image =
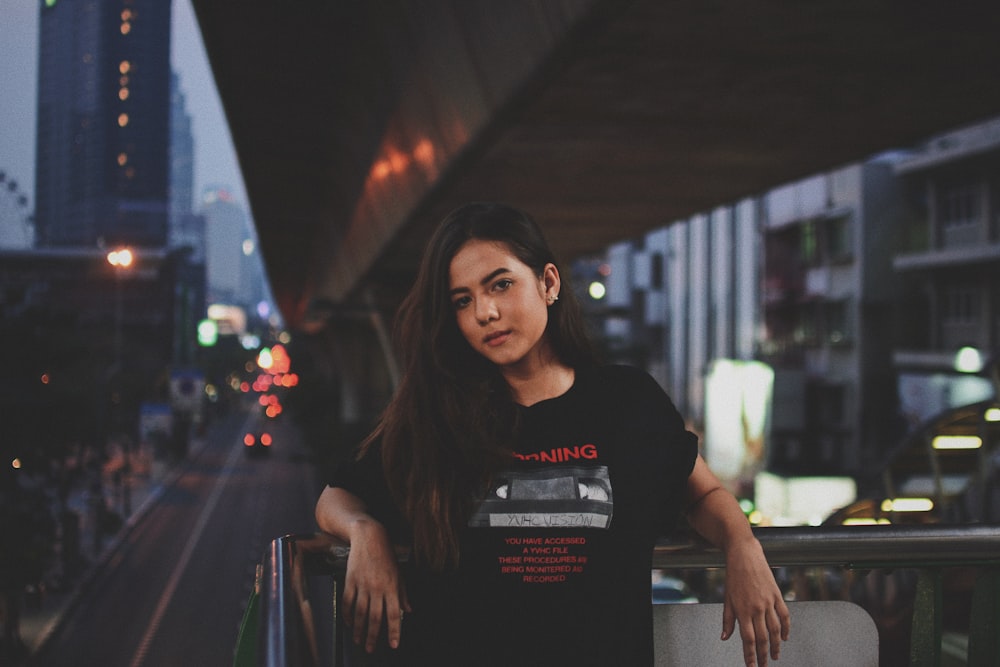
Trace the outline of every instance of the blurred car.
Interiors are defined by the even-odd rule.
[[[826,526],[853,525],[918,524],[930,524],[940,522],[933,501],[928,498],[883,498],[873,497],[859,499],[833,512],[822,524]]]
[[[273,442],[273,437],[265,422],[258,421],[251,426],[244,435],[243,442],[245,448],[245,452],[248,457],[257,457],[269,455]]]
[[[684,580],[654,571],[652,575],[651,591],[653,604],[694,604],[700,601]]]

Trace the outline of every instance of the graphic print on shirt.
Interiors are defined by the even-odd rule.
[[[470,527],[515,528],[608,528],[613,514],[613,496],[607,466],[582,466],[576,467],[554,466],[532,470],[509,471],[498,476],[469,523]]]
[[[608,530],[613,514],[613,497],[608,468],[604,466],[560,466],[556,465],[530,470],[509,471],[497,477],[477,511],[470,520],[470,527],[489,530],[500,529],[529,529],[514,535],[505,536],[497,545],[496,562],[500,575],[526,585],[563,584],[586,574],[590,553],[587,529]]]

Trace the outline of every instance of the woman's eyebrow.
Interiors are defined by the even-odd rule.
[[[509,273],[510,269],[503,267],[496,269],[481,279],[480,284],[484,286],[498,276],[505,273]],[[454,294],[469,291],[468,288],[462,287],[450,289],[449,294]]]

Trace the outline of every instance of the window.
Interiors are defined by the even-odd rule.
[[[850,344],[852,337],[848,301],[818,301],[802,305],[798,310],[796,324],[792,339],[796,345],[807,347],[826,345],[841,345]]]
[[[943,288],[940,294],[940,335],[939,346],[945,349],[953,349],[967,345],[981,346],[984,342],[983,337],[986,333],[981,325],[983,316],[982,302],[984,294],[983,289],[971,283],[956,283]]]
[[[944,230],[973,226],[978,223],[979,213],[978,189],[972,184],[963,183],[944,186],[941,191],[939,210],[941,225]]]
[[[821,425],[830,428],[840,427],[844,422],[846,413],[846,395],[845,387],[837,385],[827,385],[819,387],[819,396],[818,415]]]
[[[813,303],[809,303],[802,306],[799,311],[797,324],[793,336],[794,343],[799,345],[808,346],[812,346],[817,343],[818,333],[820,328],[819,315],[817,304]]]
[[[981,190],[977,183],[967,181],[942,184],[938,191],[937,213],[938,217],[937,226],[940,247],[966,247],[978,244],[984,241],[985,227],[981,222]]]
[[[849,342],[851,338],[848,310],[848,303],[845,301],[834,301],[826,303],[824,308],[825,330],[825,336],[828,343],[835,345]]]
[[[851,222],[848,216],[830,219],[825,226],[826,253],[828,261],[836,261],[850,258],[853,254],[852,249],[852,233]]]
[[[801,257],[804,264],[809,265],[813,265],[818,263],[820,259],[819,242],[816,224],[812,221],[806,221],[801,226],[800,247]]]
[[[651,254],[650,285],[651,289],[656,290],[661,290],[664,286],[664,258],[662,254],[655,252]]]
[[[950,325],[961,325],[976,324],[980,317],[980,304],[979,291],[973,286],[952,286],[944,290],[943,296],[942,321]]]

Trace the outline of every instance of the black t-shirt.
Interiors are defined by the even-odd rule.
[[[405,665],[651,665],[653,661],[650,583],[651,555],[655,540],[673,527],[685,500],[686,483],[697,453],[697,438],[685,429],[681,416],[658,384],[642,371],[623,365],[578,370],[573,387],[563,395],[520,409],[522,419],[513,466],[497,478],[460,537],[461,559],[458,568],[436,574],[413,564],[404,565],[404,576],[413,612],[406,615],[397,659]],[[405,539],[408,529],[389,497],[376,448],[363,459],[339,469],[329,483],[359,496],[395,540]]]

